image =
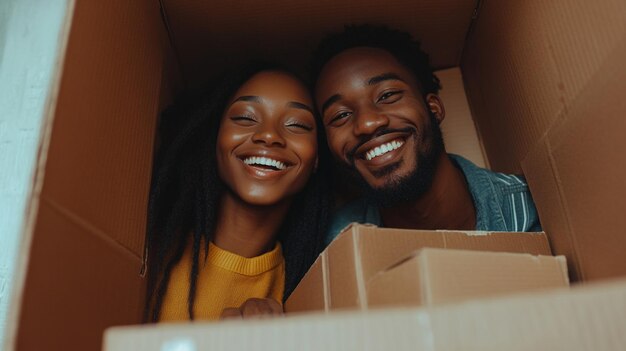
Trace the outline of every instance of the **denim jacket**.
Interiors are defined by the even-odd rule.
[[[470,192],[472,196],[476,211],[476,230],[483,231],[541,231],[538,215],[526,182],[523,177],[494,172],[478,167],[468,160],[458,155],[449,154],[450,158],[462,171],[467,181]],[[362,197],[340,208],[333,216],[326,239],[326,244],[330,243],[339,233],[343,229],[352,222],[367,223],[383,226],[379,211],[375,204]]]

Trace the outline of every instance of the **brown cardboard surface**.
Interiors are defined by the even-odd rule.
[[[369,0],[357,1],[338,1],[334,0],[306,1],[277,0],[268,2],[238,0],[221,2],[212,2],[193,0],[162,0],[163,5],[170,31],[186,80],[193,86],[226,67],[231,67],[254,57],[286,61],[298,69],[303,69],[307,66],[310,53],[322,37],[330,32],[340,30],[345,23],[384,23],[411,32],[423,41],[423,46],[430,54],[436,68],[446,68],[458,65],[469,25],[478,0],[439,0],[382,2]]]
[[[145,218],[152,161],[153,140],[159,105],[160,85],[163,61],[162,28],[158,3],[148,0],[130,2],[119,0],[103,2],[77,1],[74,12],[48,154],[42,197],[49,199],[113,238],[137,255],[142,253],[145,228]]]
[[[31,259],[24,288],[16,346],[16,350],[98,350],[103,330],[109,326],[140,322],[143,297],[143,283],[138,274],[140,259],[106,236],[93,233],[49,203],[44,201],[41,205],[30,254]]]
[[[626,100],[623,95],[626,90],[626,72],[623,68],[623,63],[626,58],[626,31],[623,31],[621,40],[588,82],[576,99],[561,114],[542,140],[524,162],[524,169],[528,176],[530,185],[534,190],[540,217],[549,219],[542,224],[549,234],[556,252],[565,254],[573,263],[576,278],[589,280],[626,275],[626,237],[623,232],[626,227],[624,184],[626,177],[626,164],[623,153],[625,148],[623,133],[626,129]]]
[[[326,309],[354,308],[367,308],[365,284],[372,276],[412,252],[425,247],[529,253],[537,255],[552,255],[544,233],[505,233],[409,230],[403,229],[380,228],[370,225],[352,224],[341,233],[320,256],[316,262],[326,260],[327,264],[323,270],[324,278],[320,280],[317,271],[306,275],[300,284],[306,288],[312,299],[316,299],[326,291]],[[300,285],[294,290],[294,295],[299,297],[298,301],[288,300],[285,307],[287,312],[309,310],[310,303],[305,300],[306,293],[300,291]],[[324,284],[318,285],[321,280]]]
[[[440,230],[436,231],[383,228],[367,225],[352,225],[353,234],[356,239],[355,248],[360,254],[363,277],[366,281],[374,274],[394,263],[398,258],[409,254],[413,251],[425,247],[432,247],[489,251],[499,251],[551,255],[551,251],[545,233],[482,232],[474,231],[463,232],[459,231],[450,231]]]
[[[102,330],[109,325],[140,322],[144,299],[143,283],[139,275],[143,242],[148,188],[150,179],[154,130],[161,97],[167,96],[169,88],[162,88],[165,43],[158,3],[148,0],[131,2],[121,1],[98,3],[78,0],[71,3],[72,15],[68,20],[67,47],[60,56],[64,62],[57,73],[58,95],[53,98],[54,114],[46,124],[42,139],[36,179],[29,211],[32,215],[26,227],[23,251],[25,283],[19,287],[16,310],[20,310],[16,339],[8,342],[20,350],[35,350],[98,349]]]
[[[339,308],[344,307],[352,307],[359,299],[361,295],[358,290],[358,281],[362,275],[361,270],[357,262],[360,262],[359,254],[354,248],[356,236],[346,235],[336,239],[331,246],[326,249],[327,253],[323,253],[316,261],[326,262],[322,273],[324,278],[321,286],[315,285],[311,291],[317,291],[321,290],[326,292],[326,308],[335,307]],[[296,305],[291,303],[289,308]],[[331,284],[334,288],[328,288]]]
[[[43,113],[40,133],[36,166],[31,182],[28,197],[28,204],[23,219],[23,227],[19,245],[19,252],[16,258],[13,281],[13,288],[9,295],[10,301],[5,325],[4,340],[0,342],[0,348],[7,350],[14,350],[16,346],[17,333],[20,311],[27,271],[34,229],[39,207],[40,196],[44,178],[44,172],[54,116],[60,85],[60,81],[71,25],[75,2],[70,0],[65,3],[64,24],[60,31],[56,51],[57,57],[52,74],[51,83]]]
[[[480,167],[488,167],[482,146],[468,103],[464,87],[462,74],[459,67],[436,71],[435,73],[440,80],[442,88],[439,94],[443,102],[445,110],[445,118],[441,124],[442,132],[447,153],[458,154],[466,158],[475,164]]]
[[[565,258],[561,256],[537,256],[528,254],[425,248],[414,253],[410,257],[375,275],[366,283],[368,303],[368,307],[431,305],[521,292],[536,289],[543,289],[567,286],[569,282]]]
[[[380,272],[367,281],[366,285],[366,289],[368,300],[368,307],[376,308],[381,307],[404,306],[420,306],[425,305],[426,293],[423,286],[424,282],[423,270],[420,264],[418,256],[422,249],[385,270]]]
[[[37,178],[45,177],[24,290],[18,344],[21,349],[48,349],[93,348],[104,326],[137,321],[143,288],[137,276],[141,256],[156,114],[179,85],[173,57],[163,53],[163,30],[158,4],[164,7],[178,61],[188,83],[194,85],[215,71],[255,56],[283,59],[301,66],[320,36],[348,22],[384,22],[421,37],[437,68],[457,65],[463,49],[462,67],[467,93],[491,164],[495,170],[519,171],[519,161],[531,150],[524,166],[545,228],[550,235],[556,253],[567,255],[575,278],[592,279],[625,274],[623,229],[625,225],[623,186],[626,170],[622,158],[624,121],[625,61],[626,4],[621,0],[603,0],[601,4],[582,1],[516,2],[485,0],[468,41],[464,40],[477,0],[373,2],[332,1],[308,2],[277,0],[271,3],[235,1],[216,3],[194,0],[154,0],[94,2],[77,0],[61,80],[49,146],[44,141],[40,165]],[[395,329],[409,331],[426,318],[435,328],[459,335],[438,335],[430,345],[463,347],[468,339],[484,347],[480,350],[527,347],[525,335],[538,335],[531,347],[557,349],[569,345],[565,341],[585,339],[567,349],[592,345],[601,349],[621,349],[626,340],[614,319],[625,320],[624,286],[617,289],[526,300],[510,306],[477,303],[474,307],[441,310],[435,314],[409,315],[400,323],[379,315],[365,324],[386,326],[387,335],[367,332],[389,340]],[[480,238],[458,233],[424,233],[419,242],[398,231],[367,229],[342,244],[355,250],[343,256],[322,255],[322,282],[327,286],[309,300],[309,309],[319,305],[323,295],[325,307],[358,303],[364,292],[363,281],[402,255],[423,246],[486,249]],[[514,246],[516,251],[550,254],[544,239],[533,238],[528,244]],[[327,339],[311,334],[294,334],[296,345],[314,345]],[[304,278],[312,288],[320,285],[320,271]],[[506,233],[506,246],[528,234]],[[338,287],[351,294],[351,300],[344,300],[329,287]],[[358,342],[361,347],[375,345],[352,338],[343,343]],[[477,339],[478,329],[491,338]],[[527,317],[506,323],[511,315]],[[38,201],[28,212],[37,214]],[[550,326],[552,334],[540,328]],[[433,341],[426,332],[423,339]]]
[[[290,296],[285,306],[288,310],[292,304],[299,307],[301,311],[314,311],[325,310],[327,309],[326,302],[328,298],[326,295],[324,290],[319,288],[324,286],[324,260],[317,260],[307,273],[308,279],[304,280],[298,285],[299,289],[293,292]]]
[[[608,58],[622,39],[626,30],[626,2],[619,0],[608,0],[597,3],[581,0],[559,0],[543,2],[484,0],[481,5],[478,18],[467,41],[461,65],[471,106],[491,165],[496,171],[519,172],[521,161],[564,109],[569,109],[598,69]]]
[[[116,327],[106,331],[103,351],[135,350],[140,351],[173,349],[226,351],[248,349],[281,351],[286,350],[312,351],[321,350],[335,351],[354,350],[499,351],[553,350],[558,351],[582,351],[593,350],[622,351],[626,342],[626,335],[623,322],[626,318],[626,280],[610,284],[592,285],[567,289],[555,289],[549,292],[533,293],[424,308],[385,309],[362,312],[311,314],[282,318],[222,323],[185,323],[150,326]]]

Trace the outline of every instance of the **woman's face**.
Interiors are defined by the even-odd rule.
[[[217,158],[218,174],[230,190],[245,202],[254,205],[274,205],[290,198],[304,187],[316,166],[317,158],[317,132],[310,94],[302,83],[287,73],[275,71],[264,71],[253,76],[240,87],[228,104],[222,117],[217,140]]]

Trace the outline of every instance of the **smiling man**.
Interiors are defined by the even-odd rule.
[[[495,231],[531,231],[540,230],[537,214],[525,181],[523,177],[492,172],[478,167],[462,157],[446,153],[440,126],[445,117],[444,105],[438,94],[440,84],[429,63],[428,55],[421,50],[419,44],[406,33],[382,27],[364,25],[347,27],[344,31],[327,37],[318,47],[313,60],[316,102],[326,131],[329,147],[344,175],[362,185],[363,197],[343,207],[336,213],[327,241],[329,242],[350,222],[371,223],[387,227],[421,229],[487,230]]]

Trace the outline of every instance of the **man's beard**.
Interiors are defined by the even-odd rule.
[[[414,201],[418,199],[426,193],[431,187],[434,177],[440,156],[445,150],[441,129],[434,115],[430,114],[429,127],[424,129],[424,135],[413,134],[411,137],[416,139],[415,141],[416,167],[407,174],[401,176],[397,176],[393,174],[402,164],[396,163],[374,173],[374,177],[384,177],[388,178],[387,182],[381,187],[374,188],[367,183],[360,173],[356,172],[358,176],[354,177],[363,190],[366,197],[375,203],[379,207],[387,208]],[[425,142],[430,143],[424,150],[420,150],[419,146]]]

